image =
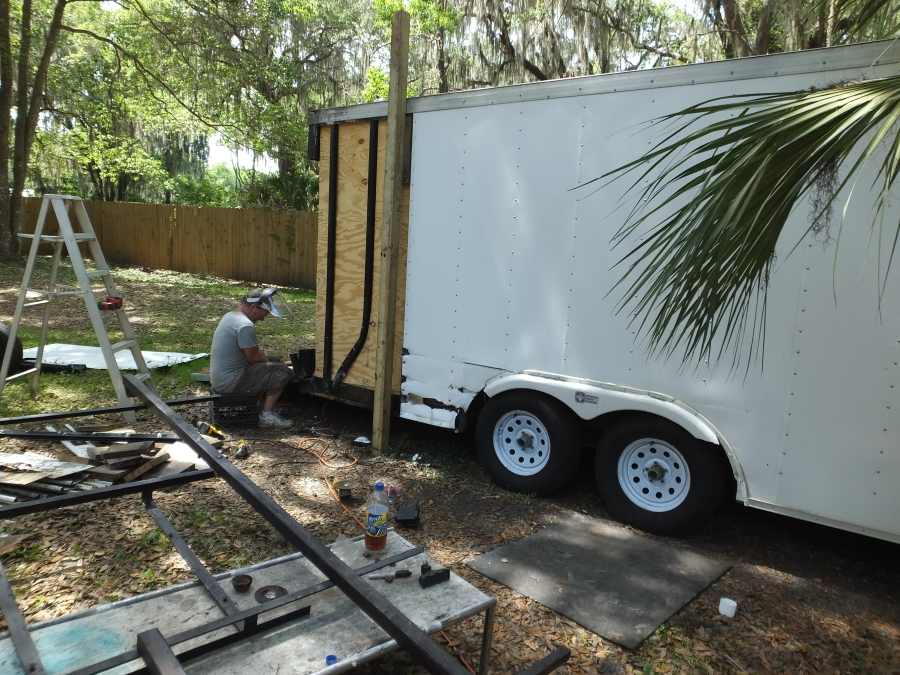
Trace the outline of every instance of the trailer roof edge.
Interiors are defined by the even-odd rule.
[[[619,92],[653,88],[759,78],[859,68],[863,70],[876,66],[900,62],[900,38],[872,42],[678,66],[552,80],[470,90],[411,98],[407,104],[407,113],[416,113]],[[387,101],[318,110],[310,113],[310,124],[328,124],[387,116]]]

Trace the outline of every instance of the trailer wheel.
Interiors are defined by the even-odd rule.
[[[23,370],[23,347],[20,339],[16,337],[11,357],[9,368],[9,376]],[[0,359],[1,361],[8,341],[9,331],[9,327],[4,324],[0,324]]]
[[[540,394],[518,391],[487,400],[478,418],[476,433],[476,442],[480,461],[498,484],[513,491],[547,495],[561,488],[571,479],[578,467],[579,452],[575,425],[571,414],[562,404]]]
[[[596,481],[610,516],[649,532],[668,535],[685,534],[703,524],[722,502],[728,482],[727,467],[721,453],[703,444],[678,426],[659,418],[639,417],[622,422],[607,433],[600,445],[595,463]]]

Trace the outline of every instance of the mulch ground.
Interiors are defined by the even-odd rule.
[[[900,546],[735,506],[727,509],[687,545],[735,561],[731,570],[652,635],[637,651],[626,651],[533,601],[468,569],[464,562],[494,546],[530,534],[563,508],[605,517],[589,482],[579,483],[559,499],[541,499],[505,492],[491,483],[473,459],[470,439],[404,422],[395,423],[393,453],[379,456],[352,446],[352,439],[369,429],[368,414],[338,404],[307,400],[293,411],[298,426],[284,434],[247,430],[254,454],[235,463],[315,535],[326,541],[357,534],[359,529],[331,495],[324,481],[335,477],[349,481],[356,495],[365,496],[373,480],[382,478],[422,501],[425,519],[420,529],[404,531],[404,537],[426,547],[431,556],[498,600],[494,647],[494,673],[514,673],[561,642],[572,650],[572,659],[559,673],[774,672],[900,672]],[[23,517],[3,524],[5,532],[28,536],[20,548],[2,558],[28,621],[35,622],[190,579],[188,568],[145,513],[137,496]],[[210,480],[158,494],[157,501],[210,569],[218,572],[289,552],[271,528],[220,480]],[[436,638],[472,665],[477,665],[482,619],[474,617]],[[373,664],[365,672],[383,674],[424,672],[399,653]],[[718,616],[718,600],[724,595],[739,601],[735,619]],[[48,450],[48,446],[4,442],[4,449]],[[161,428],[146,419],[143,428]],[[192,412],[205,418],[205,408]]]

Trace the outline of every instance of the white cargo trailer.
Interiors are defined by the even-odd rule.
[[[412,126],[408,192],[402,205],[409,238],[404,243],[398,328],[403,337],[395,375],[400,417],[459,431],[474,426],[480,460],[498,483],[510,489],[543,494],[561,489],[590,460],[602,498],[614,516],[655,532],[679,532],[699,522],[727,495],[755,507],[900,542],[900,284],[896,272],[879,300],[878,274],[887,260],[890,230],[900,219],[900,194],[889,204],[883,243],[869,226],[873,214],[872,173],[860,179],[845,217],[836,265],[841,205],[831,232],[803,238],[811,218],[808,207],[796,209],[783,236],[769,290],[764,368],[733,369],[731,361],[684,366],[680,359],[651,358],[609,291],[620,277],[611,240],[626,212],[615,209],[628,182],[606,184],[591,192],[572,188],[638,157],[666,132],[644,122],[714,97],[795,90],[898,73],[900,45],[894,41],[413,98],[407,104]],[[373,383],[374,336],[371,289],[380,272],[380,185],[386,105],[382,103],[319,111],[312,117],[311,150],[321,158],[317,350],[311,388],[328,395],[365,402]]]

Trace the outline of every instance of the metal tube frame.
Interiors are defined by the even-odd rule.
[[[420,664],[432,673],[462,675],[468,673],[461,664],[432,640],[428,634],[416,626],[408,617],[365,581],[360,579],[351,568],[314,537],[257,485],[249,479],[203,438],[199,431],[181,418],[145,384],[131,375],[123,375],[131,394],[147,404],[178,436],[201,456],[217,474],[229,484],[244,500],[270,523],[287,541],[298,549],[314,565]]]
[[[28,501],[10,504],[6,506],[0,507],[0,520],[13,518],[23,515],[42,512],[59,508],[102,500],[152,490],[178,486],[191,482],[212,478],[215,474],[210,469],[202,469],[162,477],[124,483],[107,487],[79,492],[72,492],[62,495],[35,499]]]
[[[44,413],[22,416],[0,418],[0,425],[43,422],[60,419],[126,412],[140,410],[147,407],[143,404],[124,405],[60,412]],[[173,406],[189,405],[195,403],[208,402],[220,398],[220,395],[212,395],[188,397],[166,401],[168,405]]]
[[[116,434],[110,433],[31,431],[24,431],[0,429],[0,438],[13,438],[33,440],[68,441],[90,441],[111,443],[120,442],[144,442],[148,441],[162,443],[175,443],[178,439],[170,435],[147,434],[137,433],[124,433]]]
[[[309,617],[310,607],[305,606],[260,623],[260,615],[337,586],[419,663],[433,673],[464,675],[467,671],[453,658],[361,577],[376,570],[422,553],[422,547],[415,547],[356,569],[349,567],[309,533],[254,483],[236,468],[194,428],[182,419],[150,389],[134,377],[124,375],[128,388],[171,427],[179,437],[202,456],[212,469],[141,481],[74,494],[37,500],[0,509],[0,519],[140,492],[147,512],[169,539],[212,599],[224,613],[223,618],[165,637],[156,629],[140,633],[134,649],[74,671],[71,675],[92,675],[143,657],[146,666],[137,673],[179,673],[182,662],[291,621]],[[152,499],[152,491],[212,477],[215,473],[221,477],[326,576],[326,580],[241,612]],[[27,675],[44,675],[41,660],[3,568],[0,563],[0,607],[9,625],[10,638]],[[485,610],[479,674],[486,675],[489,668],[496,605],[492,602]],[[195,647],[176,656],[172,650],[174,646],[229,627],[234,626],[234,633]],[[563,663],[568,656],[568,650],[558,650],[538,663],[546,668],[539,672],[549,672]]]
[[[199,646],[178,655],[180,660],[187,661],[202,653],[205,653],[283,624],[287,621],[308,616],[311,607],[305,606],[284,615],[259,623],[257,618],[262,614],[299,601],[333,587],[333,582],[326,580],[313,585],[248,609],[240,611],[217,620],[182,631],[166,638],[167,643],[172,647],[228,627],[242,624],[237,633]],[[139,654],[134,649],[72,672],[68,675],[94,675],[127,663],[137,658]],[[422,547],[415,547],[354,570],[360,576],[364,575],[422,553]]]
[[[2,563],[0,563],[0,610],[7,622],[9,633],[17,655],[21,663],[23,671],[26,675],[44,675],[44,669],[36,647],[28,630],[27,625],[16,600]]]

